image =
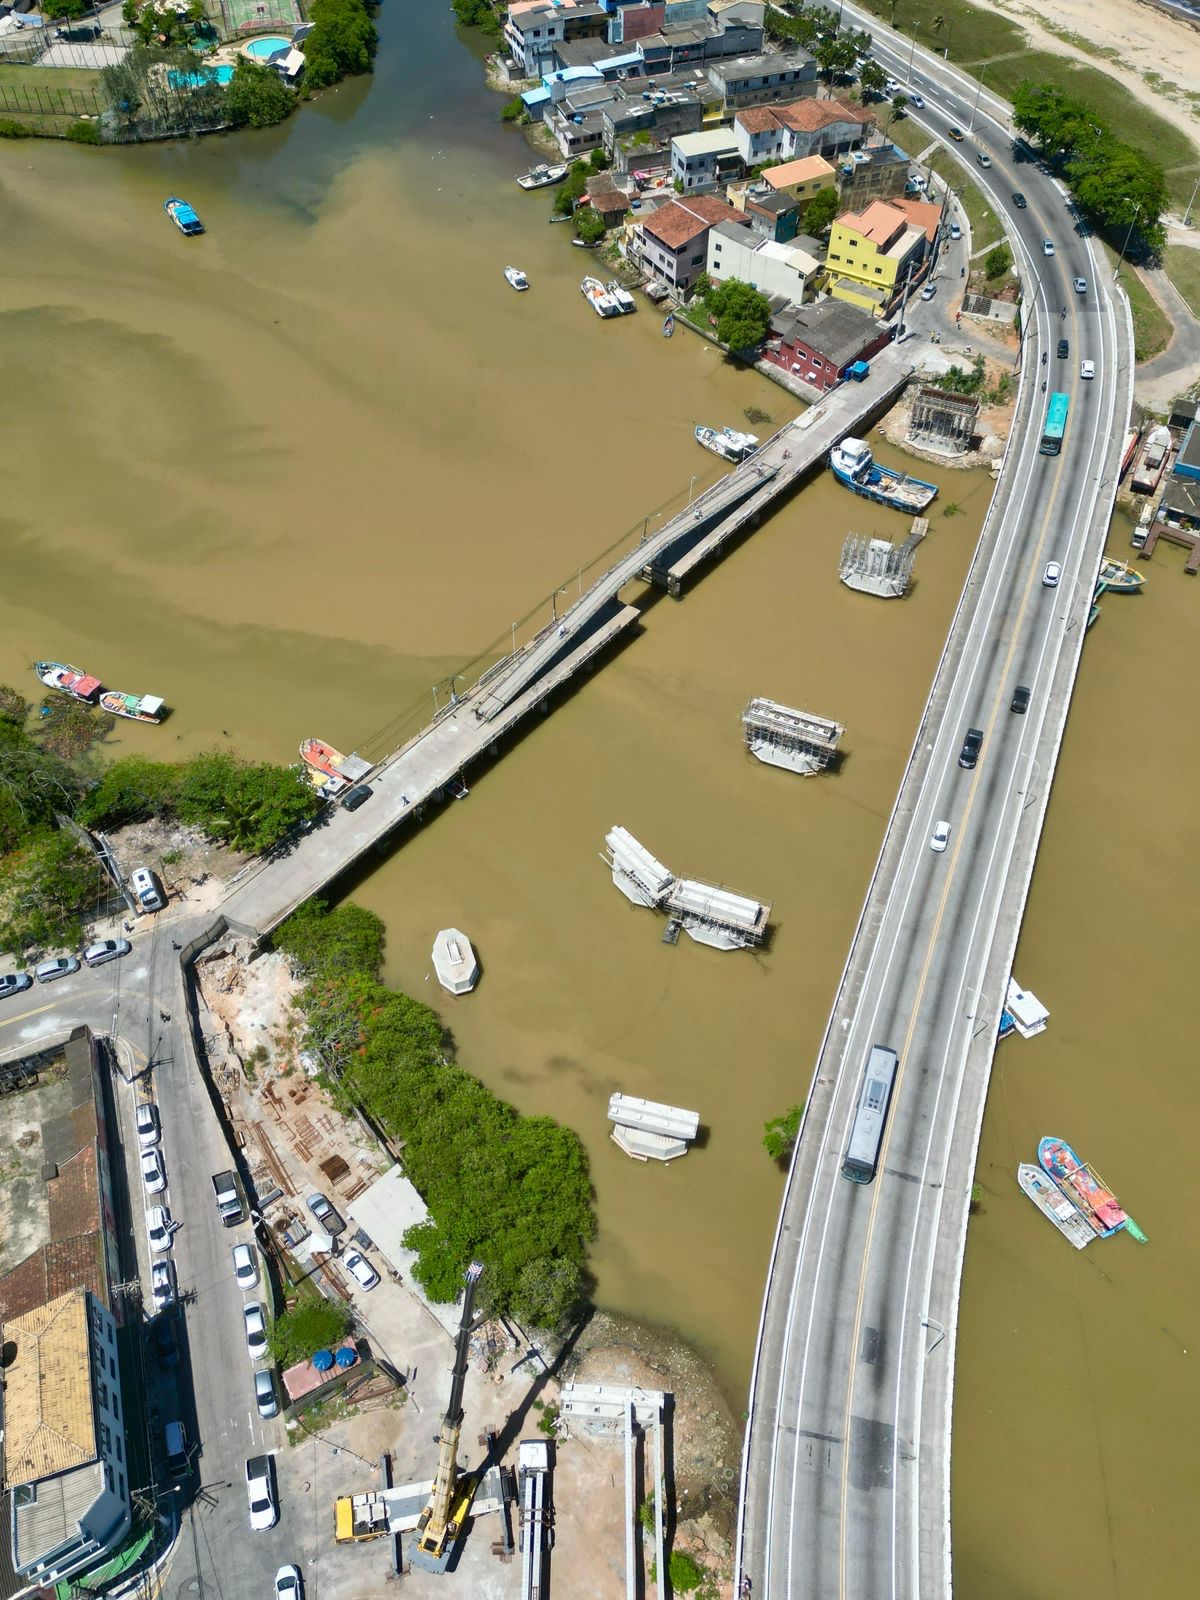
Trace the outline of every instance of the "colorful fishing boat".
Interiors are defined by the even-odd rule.
[[[1099,571],[1097,593],[1102,589],[1116,593],[1133,593],[1145,585],[1145,576],[1125,563],[1105,555]]]
[[[674,313],[669,313],[665,319],[662,328],[662,333],[664,337],[668,338],[672,337],[675,330],[675,318]]]
[[[73,666],[56,662],[40,661],[34,664],[34,669],[41,682],[47,687],[67,695],[87,705],[95,705],[102,688],[101,680]]]
[[[300,743],[299,752],[304,762],[316,771],[333,780],[352,783],[359,782],[371,772],[373,764],[355,754],[345,755],[324,741],[309,737]]]
[[[848,437],[830,451],[830,466],[837,480],[853,491],[877,503],[903,511],[918,513],[924,511],[938,493],[937,486],[898,471],[875,461],[870,447],[864,440]]]
[[[1021,1189],[1075,1248],[1081,1249],[1100,1236],[1097,1230],[1079,1208],[1041,1168],[1030,1163],[1021,1163],[1017,1170],[1018,1182]]]
[[[164,203],[164,210],[179,229],[186,236],[198,236],[205,232],[204,225],[191,205],[178,197],[169,197]]]
[[[162,721],[165,709],[165,703],[162,698],[151,695],[136,695],[115,691],[104,691],[100,697],[99,704],[102,709],[114,715],[142,722],[157,724]]]
[[[1039,1141],[1038,1160],[1042,1169],[1077,1207],[1102,1237],[1107,1237],[1125,1228],[1141,1241],[1145,1238],[1110,1190],[1091,1166],[1080,1159],[1069,1144],[1057,1138],[1044,1137]]]
[[[1172,438],[1169,428],[1159,423],[1148,431],[1133,469],[1129,485],[1134,494],[1150,495],[1154,493],[1166,469],[1172,449]]]
[[[598,315],[603,318],[617,317],[621,314],[619,305],[607,291],[600,279],[587,275],[580,284],[581,291]]]

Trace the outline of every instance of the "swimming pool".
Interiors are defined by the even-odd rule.
[[[168,81],[172,89],[191,89],[203,87],[206,83],[214,82],[222,86],[228,85],[234,76],[235,68],[231,65],[219,65],[215,67],[205,67],[189,74],[171,70],[168,74]]]
[[[272,56],[291,48],[291,39],[281,36],[263,36],[249,41],[243,48],[243,53],[261,62],[269,61]]]

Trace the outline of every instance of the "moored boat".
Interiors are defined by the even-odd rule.
[[[433,945],[432,957],[437,978],[442,987],[452,994],[463,994],[471,991],[476,985],[479,975],[479,963],[470,941],[464,933],[454,927],[438,931]]]
[[[1172,445],[1172,438],[1168,427],[1159,423],[1151,428],[1147,434],[1134,466],[1130,481],[1130,489],[1137,494],[1153,494],[1157,488],[1169,461]]]
[[[161,697],[150,695],[137,695],[114,691],[106,691],[101,694],[99,702],[101,708],[114,715],[142,722],[157,724],[162,721],[166,705]]]
[[[1041,1168],[1030,1163],[1021,1163],[1017,1170],[1018,1183],[1022,1190],[1075,1248],[1081,1249],[1098,1237],[1098,1231],[1079,1208]]]
[[[1114,593],[1133,593],[1145,585],[1145,576],[1119,560],[1105,556],[1100,568],[1098,578],[1098,587]]]
[[[663,336],[668,338],[672,337],[675,330],[675,320],[674,313],[669,313],[665,319],[662,328],[662,332]]]
[[[620,315],[620,309],[616,302],[608,293],[600,280],[588,275],[581,281],[581,291],[598,315],[604,319]]]
[[[303,760],[318,771],[335,778],[343,777],[338,767],[345,758],[340,751],[323,741],[313,738],[307,738],[300,743],[299,752]]]
[[[627,288],[614,278],[606,284],[607,293],[616,301],[618,308],[623,315],[635,312],[637,308],[634,297]]]
[[[741,463],[757,446],[757,440],[753,435],[740,434],[733,430],[727,428],[720,430],[698,425],[693,432],[698,443],[724,459],[734,463]]]
[[[532,190],[556,184],[564,179],[568,170],[568,162],[552,164],[539,163],[527,172],[515,178],[518,184],[523,190]]]
[[[47,687],[58,691],[88,705],[95,705],[102,688],[101,680],[71,665],[47,661],[39,661],[34,664],[34,669],[41,682]]]
[[[1126,1227],[1130,1220],[1113,1193],[1087,1163],[1082,1162],[1069,1144],[1062,1140],[1045,1136],[1039,1141],[1038,1158],[1041,1167],[1056,1183],[1104,1238]]]
[[[522,269],[511,265],[506,265],[503,270],[504,277],[513,289],[519,291],[528,290],[530,286],[528,278]]]
[[[164,201],[164,210],[182,233],[189,237],[205,233],[204,226],[192,206],[184,200],[173,196]]]
[[[907,512],[922,512],[932,501],[938,492],[937,486],[876,462],[869,446],[864,440],[848,437],[830,451],[830,467],[838,481],[855,492],[877,503]]]

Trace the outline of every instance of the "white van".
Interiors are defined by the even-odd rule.
[[[132,872],[130,879],[130,887],[142,912],[157,912],[165,907],[166,899],[160,884],[153,870],[147,867],[139,867]]]

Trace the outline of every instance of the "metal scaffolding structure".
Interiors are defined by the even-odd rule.
[[[887,539],[849,534],[844,542],[839,562],[839,579],[853,590],[886,598],[901,597],[909,587],[917,547],[928,530],[928,519],[915,517],[909,537],[900,545],[894,545]]]
[[[803,775],[810,775],[822,771],[835,759],[845,728],[834,721],[786,706],[764,697],[756,697],[750,701],[741,717],[746,747],[759,761]]]
[[[976,432],[980,403],[977,399],[934,387],[921,386],[911,400],[908,439],[924,448],[947,454],[963,454],[969,449]]]

